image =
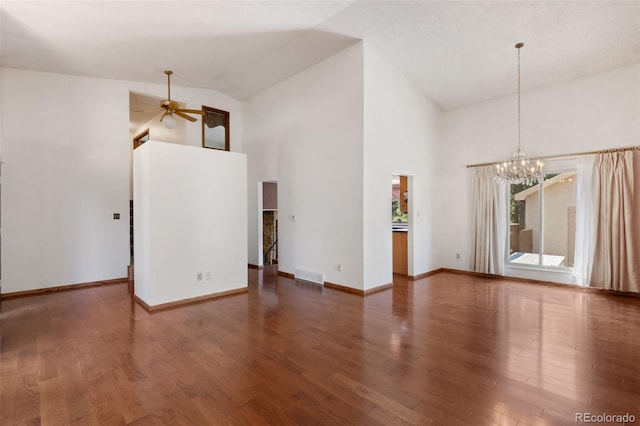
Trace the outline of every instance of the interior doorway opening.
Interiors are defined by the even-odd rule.
[[[410,227],[409,212],[409,180],[407,176],[394,174],[392,175],[391,196],[392,222],[392,262],[394,274],[409,275],[409,231]]]
[[[264,266],[277,265],[278,261],[278,210],[277,187],[277,182],[262,182],[262,262]]]

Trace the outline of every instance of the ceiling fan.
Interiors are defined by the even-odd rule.
[[[175,101],[171,100],[170,93],[170,80],[173,73],[171,70],[164,71],[167,76],[168,88],[168,94],[167,99],[161,102],[161,107],[164,111],[160,119],[161,123],[167,128],[172,129],[176,126],[176,120],[174,115],[178,116],[191,122],[197,121],[197,119],[186,114],[196,114],[201,115],[203,114],[202,110],[186,109],[180,108],[180,105]]]

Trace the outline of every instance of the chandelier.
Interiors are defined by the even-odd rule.
[[[521,148],[520,113],[520,49],[525,45],[520,42],[515,45],[518,51],[518,80],[517,93],[518,141],[517,151],[513,155],[511,160],[506,162],[497,164],[497,174],[496,179],[502,182],[531,185],[540,182],[544,180],[543,163],[538,160],[533,164]]]

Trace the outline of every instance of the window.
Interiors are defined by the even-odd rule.
[[[133,139],[133,149],[135,149],[141,145],[149,140],[149,130],[148,128],[142,132]]]
[[[230,133],[229,129],[230,125],[230,112],[202,105],[203,114],[202,127],[202,147],[230,151]]]
[[[575,251],[577,174],[576,169],[567,169],[545,174],[544,181],[533,185],[509,184],[509,200],[508,265],[513,266],[529,266],[563,270],[573,268]]]

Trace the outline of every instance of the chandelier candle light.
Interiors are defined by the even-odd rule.
[[[517,150],[510,161],[495,165],[497,168],[497,174],[496,179],[503,182],[521,184],[523,183],[529,185],[540,182],[544,180],[543,163],[537,159],[535,166],[531,164],[529,159],[525,153],[521,150],[520,109],[520,49],[525,45],[520,42],[514,46],[518,49],[518,70],[517,103],[518,107],[517,111],[518,121],[518,145]]]

